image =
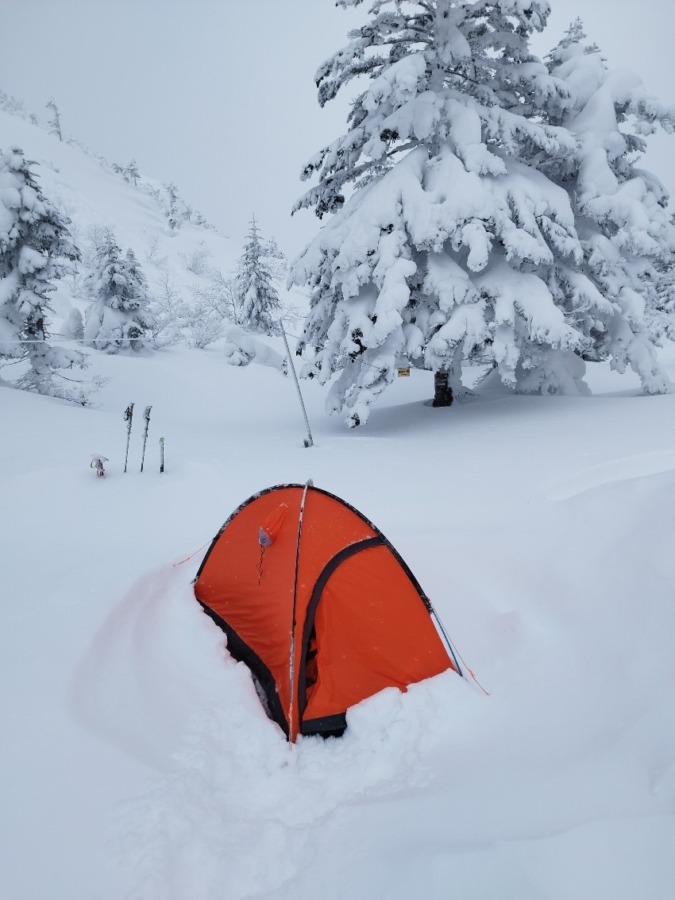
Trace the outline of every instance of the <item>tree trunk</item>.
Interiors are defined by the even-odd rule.
[[[449,374],[447,370],[439,370],[434,373],[434,396],[432,404],[433,407],[447,407],[453,404],[453,391],[449,384]]]

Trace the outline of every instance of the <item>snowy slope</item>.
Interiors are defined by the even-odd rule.
[[[211,229],[184,221],[175,232],[170,229],[166,212],[166,188],[143,175],[136,186],[114,171],[113,167],[74,144],[63,143],[30,121],[0,109],[0,147],[19,146],[34,164],[32,169],[45,196],[71,219],[70,231],[83,256],[78,273],[61,281],[51,299],[54,312],[50,326],[50,333],[56,341],[65,320],[74,306],[84,313],[88,303],[85,280],[96,234],[107,228],[111,229],[123,252],[128,248],[133,249],[149,282],[150,295],[154,303],[162,301],[169,289],[177,304],[193,305],[199,292],[208,289],[211,283],[210,271],[217,270],[227,277],[235,272],[243,238],[231,239]],[[300,291],[288,292],[280,285],[281,300],[285,306],[303,307],[306,301]]]
[[[148,264],[147,252],[155,237],[159,243],[154,255],[159,260],[165,260],[175,275],[184,268],[181,255],[187,253],[203,241],[219,263],[227,268],[234,263],[237,252],[231,241],[210,230],[186,224],[175,236],[171,235],[166,218],[160,205],[147,191],[137,188],[76,145],[65,143],[26,120],[0,110],[0,146],[18,145],[37,166],[33,169],[45,194],[73,219],[75,240],[82,239],[88,227],[112,227],[122,247],[133,246],[142,264]]]
[[[675,492],[675,396],[641,397],[636,380],[589,365],[592,398],[516,397],[486,390],[445,411],[426,406],[431,380],[420,372],[396,382],[363,430],[351,432],[323,414],[323,393],[313,382],[303,385],[317,446],[303,449],[303,424],[291,381],[269,367],[232,368],[217,350],[166,349],[145,357],[90,355],[92,374],[108,379],[89,408],[0,388],[0,587],[0,717],[0,899],[5,900],[300,900],[304,898],[514,900],[671,900],[675,893],[675,683],[672,527]],[[384,531],[414,571],[489,697],[450,673],[401,694],[386,691],[353,711],[342,740],[305,739],[292,749],[262,711],[245,667],[231,662],[223,636],[192,600],[191,581],[211,538],[238,503],[264,486],[309,478],[358,507]],[[165,229],[160,213],[138,192],[81,155],[18,119],[0,123],[41,165],[41,175],[73,202],[81,224],[106,214],[124,242],[141,242]],[[141,434],[137,419],[127,475],[122,473],[126,432],[122,414],[128,402],[153,406],[145,473],[140,474]],[[109,457],[108,477],[98,480],[88,465],[91,452]],[[158,473],[158,437],[166,438],[167,472]],[[164,245],[185,251],[188,229]],[[663,353],[671,379],[675,380],[675,352]],[[181,268],[173,251],[166,265]]]

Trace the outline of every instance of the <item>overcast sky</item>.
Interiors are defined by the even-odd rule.
[[[0,86],[42,117],[46,100],[53,94],[61,111],[63,130],[108,159],[124,164],[134,157],[145,174],[166,182],[174,181],[185,198],[238,243],[254,210],[264,231],[293,256],[316,231],[319,222],[309,212],[290,218],[290,208],[305,188],[298,178],[303,164],[318,148],[342,132],[347,104],[338,100],[319,110],[312,77],[320,62],[344,44],[347,30],[365,19],[368,2],[356,11],[337,9],[331,0],[0,0]],[[548,30],[534,44],[542,56],[556,43],[571,20],[579,15],[613,67],[630,67],[640,75],[650,91],[675,105],[675,0],[551,0],[553,11]],[[647,162],[675,196],[675,138],[656,138]]]

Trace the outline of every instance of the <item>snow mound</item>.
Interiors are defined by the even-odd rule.
[[[481,702],[452,671],[410,688],[406,694],[389,689],[349,711],[347,735],[340,739],[305,738],[293,747],[263,712],[247,666],[234,662],[227,652],[225,635],[201,612],[184,569],[170,568],[152,572],[138,581],[101,629],[74,680],[71,705],[80,722],[120,749],[153,766],[160,773],[145,795],[128,804],[123,812],[133,836],[123,853],[136,869],[139,897],[192,897],[200,900],[254,896],[274,890],[297,875],[311,855],[312,827],[338,807],[369,797],[384,797],[430,783],[435,757],[452,738],[458,704]],[[276,859],[275,866],[260,869],[257,859]]]
[[[229,364],[237,366],[245,366],[253,362],[280,370],[285,372],[286,362],[282,355],[270,347],[261,339],[246,331],[241,326],[231,325],[225,331],[225,339],[223,351],[226,359]]]
[[[617,458],[583,470],[573,477],[560,482],[549,490],[548,497],[552,501],[564,500],[601,486],[621,481],[641,478],[663,473],[675,471],[675,450],[649,452],[634,456]]]

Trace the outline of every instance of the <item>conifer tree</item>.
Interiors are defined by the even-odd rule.
[[[278,333],[281,306],[277,290],[274,285],[274,261],[279,259],[279,252],[274,243],[262,239],[253,215],[242,254],[239,261],[236,285],[238,304],[238,320],[252,331],[270,335]]]
[[[576,20],[547,59],[550,73],[569,87],[571,99],[561,105],[553,96],[547,107],[550,120],[569,129],[578,140],[578,152],[564,159],[540,158],[539,167],[566,188],[576,217],[583,250],[583,260],[578,272],[563,275],[558,290],[570,296],[582,291],[585,302],[576,306],[576,316],[585,316],[584,330],[591,338],[585,355],[593,360],[607,360],[621,373],[628,365],[640,376],[644,389],[651,394],[668,390],[668,379],[658,363],[653,342],[670,331],[662,284],[675,252],[675,230],[668,208],[668,194],[655,176],[638,167],[646,145],[646,137],[659,128],[671,133],[675,130],[675,111],[647,94],[639,79],[626,71],[612,72],[596,44],[588,42],[580,19]]]
[[[171,182],[166,188],[169,206],[166,214],[171,232],[177,231],[180,226],[180,220],[178,204],[178,192],[176,186]]]
[[[652,327],[657,341],[666,338],[675,342],[675,251],[669,260],[659,267],[659,280],[656,293],[656,313]]]
[[[124,171],[125,177],[136,186],[137,186],[140,175],[137,165],[136,160],[131,160],[130,162]]]
[[[84,366],[83,354],[50,345],[48,332],[49,294],[56,289],[56,283],[68,270],[69,264],[80,258],[68,230],[69,220],[60,214],[43,194],[21,150],[16,147],[0,153],[0,363],[22,363],[25,370],[16,383],[21,388],[53,396],[83,401],[83,391],[71,387],[62,374],[63,370]]]
[[[58,137],[59,141],[63,141],[60,117],[60,112],[53,97],[48,100],[46,107],[50,112],[50,117],[48,120],[48,126],[50,133]]]
[[[315,76],[322,106],[356,77],[369,80],[350,108],[347,133],[323,149],[307,165],[302,175],[319,181],[297,204],[331,218],[293,265],[291,280],[313,290],[302,345],[308,359],[303,373],[330,382],[329,410],[343,412],[351,426],[365,422],[372,401],[390,384],[401,361],[435,372],[437,405],[447,405],[460,384],[462,360],[476,353],[491,359],[501,380],[517,390],[583,391],[584,354],[595,346],[595,314],[584,310],[607,304],[598,290],[576,278],[585,258],[568,192],[547,175],[543,160],[577,160],[578,140],[567,127],[548,118],[554,107],[562,116],[573,103],[571,86],[551,73],[528,47],[531,34],[544,28],[550,11],[548,0],[371,0],[368,23],[350,34],[351,43],[326,62]],[[363,0],[338,0],[342,7],[360,6]]]
[[[97,250],[96,268],[89,283],[93,301],[85,316],[84,340],[97,349],[112,353],[125,349],[140,350],[149,345],[149,333],[152,325],[146,279],[133,252],[130,248],[124,258],[112,232],[107,230]]]

